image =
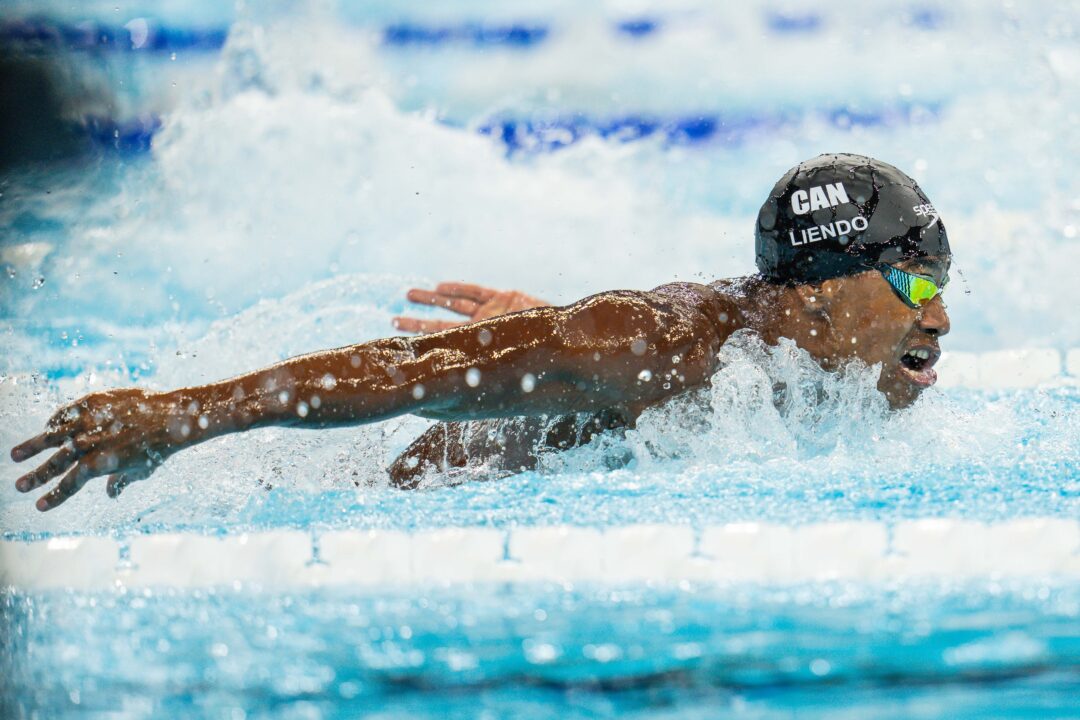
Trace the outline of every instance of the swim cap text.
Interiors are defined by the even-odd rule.
[[[842,182],[819,186],[814,186],[808,190],[798,190],[793,193],[791,200],[792,209],[796,214],[800,215],[823,208],[830,207],[849,202],[848,196]]]
[[[801,230],[797,239],[794,231],[789,231],[789,236],[792,246],[799,246],[831,238],[841,238],[841,244],[847,244],[847,236],[853,232],[864,232],[868,226],[868,220],[862,216],[857,216],[850,221],[840,220]]]

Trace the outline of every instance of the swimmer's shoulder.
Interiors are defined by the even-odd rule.
[[[701,322],[706,322],[715,329],[722,339],[741,326],[742,315],[737,284],[740,279],[718,281],[708,284],[688,282],[673,282],[655,288],[649,293],[656,297],[668,299],[684,313],[697,315]]]

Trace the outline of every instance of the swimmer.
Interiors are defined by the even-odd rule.
[[[526,417],[527,421],[480,451],[504,453],[508,471],[531,466],[540,446],[560,448],[587,441],[597,432],[631,426],[643,410],[708,383],[718,368],[717,351],[735,330],[750,329],[770,345],[788,337],[830,371],[854,359],[881,367],[877,386],[893,409],[907,407],[935,381],[940,338],[950,330],[941,294],[952,258],[945,230],[934,207],[912,179],[888,163],[857,155],[829,154],[801,163],[779,179],[759,212],[755,231],[758,274],[704,284],[677,282],[646,291],[610,290],[558,308],[520,294],[499,295],[474,286],[444,287],[429,297],[413,292],[413,299],[443,302],[476,322],[450,327],[399,318],[400,330],[439,332],[386,339],[304,355],[225,381],[161,392],[130,388],[91,393],[56,412],[43,432],[13,448],[11,457],[20,463],[48,449],[58,449],[43,465],[17,479],[16,488],[26,493],[59,479],[35,504],[42,512],[59,506],[96,476],[108,476],[106,491],[113,498],[131,481],[143,479],[175,452],[225,434],[271,425],[314,428],[371,423],[408,413],[439,421],[389,468],[395,485],[412,488],[427,469],[461,465],[471,448],[470,421]]]

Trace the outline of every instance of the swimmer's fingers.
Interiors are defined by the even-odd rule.
[[[72,465],[78,461],[79,453],[72,447],[66,447],[56,453],[47,461],[34,470],[16,480],[16,489],[21,492],[27,492],[44,484],[68,470]]]
[[[465,323],[452,321],[432,320],[427,320],[416,318],[398,316],[393,318],[392,322],[395,328],[403,332],[419,334],[429,334],[461,326]]]
[[[126,473],[119,473],[108,476],[106,486],[106,490],[107,496],[114,499],[117,498],[124,488],[133,481]]]
[[[81,409],[78,403],[73,403],[58,410],[46,423],[46,431],[18,445],[12,449],[10,455],[15,462],[21,462],[49,448],[58,447],[75,434],[80,424],[79,420],[82,414]]]
[[[473,284],[454,282],[445,282],[437,285],[436,292],[443,295],[471,300],[481,304],[487,302],[501,291]]]
[[[118,497],[123,490],[129,485],[134,482],[144,480],[150,476],[154,468],[148,467],[144,469],[127,471],[121,473],[117,473],[109,476],[106,485],[106,492],[109,497],[114,499]]]
[[[34,456],[46,449],[58,447],[63,444],[68,435],[65,431],[58,429],[50,429],[18,445],[12,449],[10,454],[13,461],[21,462]]]
[[[39,498],[36,503],[36,508],[43,512],[53,509],[64,502],[80,490],[90,478],[96,474],[93,468],[95,463],[87,457],[68,471],[53,490]]]
[[[463,315],[470,316],[474,315],[479,306],[475,301],[445,294],[438,291],[434,292],[417,288],[413,288],[408,291],[406,296],[409,301],[414,303],[446,308]]]

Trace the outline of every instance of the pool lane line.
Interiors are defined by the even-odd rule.
[[[151,18],[137,17],[122,25],[89,21],[74,23],[38,18],[0,22],[0,46],[25,54],[44,54],[60,51],[130,53],[216,52],[224,48],[231,27],[178,27],[166,25]],[[382,45],[390,48],[464,46],[478,49],[495,48],[528,49],[539,45],[548,39],[552,29],[551,24],[538,22],[518,22],[498,23],[467,21],[458,23],[430,24],[411,22],[396,22],[383,26],[380,33]]]
[[[688,525],[638,524],[599,529],[576,526],[516,527],[510,530],[449,527],[408,532],[392,530],[333,530],[317,534],[317,556],[311,531],[277,530],[221,536],[181,533],[135,535],[119,541],[108,537],[59,537],[35,541],[0,540],[0,585],[24,590],[242,587],[272,589],[347,586],[531,583],[751,583],[781,585],[838,580],[884,584],[930,580],[1080,580],[1080,522],[1066,518],[1028,517],[987,523],[945,517],[896,521],[839,521],[792,525],[758,522],[730,523],[696,529]]]
[[[536,117],[501,116],[481,121],[476,127],[477,132],[499,141],[510,155],[550,153],[572,145],[590,136],[621,143],[657,138],[669,146],[689,146],[705,144],[737,146],[754,137],[783,134],[799,123],[817,119],[837,129],[850,130],[861,128],[890,128],[939,121],[945,106],[940,100],[867,107],[851,104],[794,111],[758,112],[698,113],[669,116],[646,113],[626,113],[610,116],[595,116],[584,113],[567,113]]]
[[[92,20],[76,21],[51,19],[42,15],[0,21],[0,45],[23,52],[71,51],[164,53],[179,52],[217,52],[225,45],[231,26],[178,26],[150,17],[135,17],[121,25]],[[555,34],[555,23],[540,21],[497,21],[467,20],[437,23],[404,20],[382,24],[380,32],[382,45],[393,49],[416,48],[471,47],[481,51],[488,48],[531,49],[541,46]],[[773,9],[763,9],[760,15],[761,29],[776,36],[808,36],[820,34],[829,24],[828,16],[818,12],[783,12]],[[674,18],[661,15],[637,14],[608,19],[608,25],[614,35],[630,42],[639,42],[662,33]],[[946,23],[946,12],[931,5],[901,11],[898,17],[905,27],[925,31],[940,30]]]
[[[798,123],[808,120],[819,120],[839,130],[899,127],[938,121],[945,104],[935,101],[872,107],[849,105],[795,111],[728,113],[694,113],[668,116],[648,113],[625,113],[609,116],[595,116],[583,113],[566,113],[544,117],[502,116],[483,120],[468,128],[501,144],[508,156],[546,154],[556,152],[592,136],[618,144],[657,139],[666,146],[738,146],[756,137],[782,134]],[[163,126],[163,116],[147,114],[122,120],[86,115],[76,127],[94,147],[129,154],[141,154],[151,150],[153,138]]]

